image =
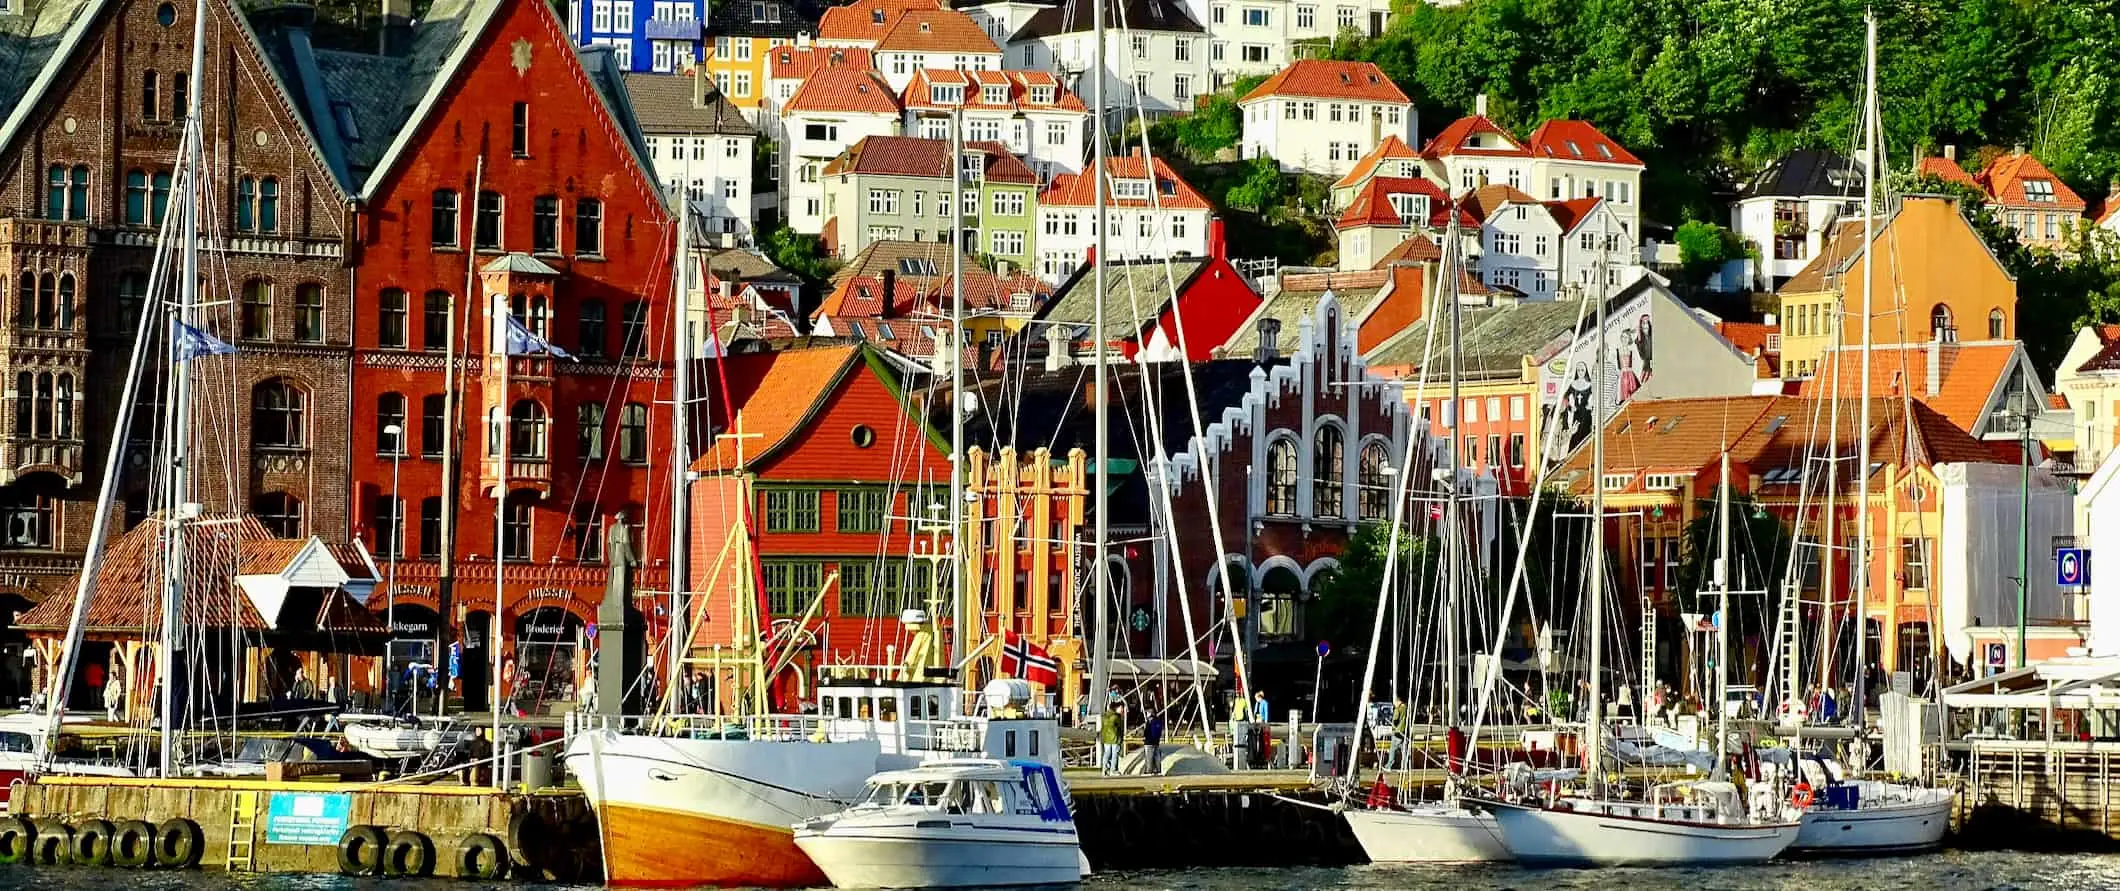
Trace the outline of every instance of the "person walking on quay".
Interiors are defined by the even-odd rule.
[[[1146,760],[1146,772],[1150,775],[1162,775],[1160,753],[1165,726],[1165,721],[1160,709],[1151,706],[1143,728],[1144,744],[1143,748]]]
[[[1271,709],[1264,690],[1259,690],[1254,693],[1251,707],[1254,724],[1253,732],[1257,742],[1255,749],[1259,754],[1256,766],[1260,769],[1272,769],[1272,759],[1273,734],[1271,726]]]
[[[1621,684],[1617,697],[1617,703],[1615,709],[1615,717],[1621,719],[1628,719],[1634,717],[1634,697],[1632,685]]]
[[[1100,770],[1105,775],[1116,775],[1119,771],[1119,763],[1126,735],[1125,704],[1121,702],[1111,706],[1101,718],[1099,731],[1100,749]]]
[[[126,718],[125,686],[119,672],[114,669],[108,673],[103,692],[103,698],[107,720],[113,723],[123,722]]]

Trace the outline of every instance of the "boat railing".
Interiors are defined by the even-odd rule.
[[[912,719],[844,718],[812,714],[775,714],[744,716],[689,714],[654,716],[614,716],[570,712],[564,719],[568,736],[585,731],[610,730],[703,738],[844,742],[876,739],[888,750],[920,750],[968,753],[985,751],[985,722],[975,718]]]

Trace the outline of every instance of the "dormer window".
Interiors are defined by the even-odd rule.
[[[2056,196],[2053,181],[2044,179],[2026,179],[2024,183],[2024,191],[2027,202],[2044,203],[2056,203]]]
[[[1387,196],[1395,213],[1404,221],[1410,223],[1417,223],[1428,216],[1428,196],[1409,193],[1394,193]]]
[[[984,175],[985,156],[981,153],[968,152],[961,157],[961,165],[965,181],[969,183],[983,183]]]
[[[982,100],[985,104],[994,105],[1008,105],[1008,88],[1004,85],[985,85],[982,91]]]
[[[1032,86],[1029,92],[1031,102],[1037,104],[1052,104],[1054,100],[1054,88],[1050,86]]]
[[[1121,179],[1114,182],[1114,193],[1116,197],[1124,199],[1147,199],[1149,192],[1149,185],[1146,180],[1134,179]]]
[[[934,104],[949,105],[961,104],[963,98],[964,86],[956,84],[932,84],[931,89],[931,100]]]
[[[885,12],[880,8],[872,11],[872,24],[882,25],[885,21]]]

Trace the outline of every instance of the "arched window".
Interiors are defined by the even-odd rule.
[[[1359,493],[1359,519],[1367,521],[1388,519],[1391,485],[1387,447],[1383,442],[1373,440],[1363,445],[1360,454],[1358,477]]]
[[[306,444],[306,392],[285,379],[276,378],[258,384],[253,391],[252,427],[253,443],[268,448],[303,448]]]
[[[1338,427],[1330,424],[1322,424],[1314,435],[1313,500],[1313,514],[1318,517],[1339,518],[1344,516],[1343,469],[1343,437]]]
[[[55,325],[57,314],[57,277],[47,272],[39,279],[36,323],[35,327],[39,329],[51,329]]]
[[[150,70],[143,73],[142,81],[141,106],[141,115],[143,119],[151,121],[159,119],[158,85],[158,72]]]
[[[296,296],[295,337],[297,341],[307,343],[321,343],[324,339],[324,298],[322,285],[313,283],[298,285]]]
[[[503,541],[505,559],[526,560],[531,559],[532,545],[532,527],[533,503],[536,497],[535,493],[526,490],[509,493],[506,504]]]
[[[55,320],[57,330],[69,330],[73,327],[75,312],[76,282],[72,273],[63,273],[59,276]]]
[[[1299,473],[1296,441],[1284,434],[1272,440],[1267,449],[1267,468],[1265,512],[1270,515],[1293,516],[1296,512],[1296,496]]]
[[[578,450],[581,457],[585,460],[602,460],[604,451],[604,427],[605,413],[603,405],[599,403],[583,403],[578,407],[577,416]]]
[[[1931,314],[1932,340],[1939,342],[1953,342],[1957,339],[1955,326],[1950,308],[1946,305],[1938,303],[1934,307]]]
[[[298,538],[302,536],[303,520],[303,506],[300,500],[291,494],[280,492],[269,492],[258,495],[253,501],[252,512],[255,517],[270,533],[279,538]]]
[[[2002,310],[1998,307],[1991,309],[1988,319],[1989,330],[1988,335],[1989,340],[2002,340],[2007,338],[2006,325],[2006,318]]]
[[[509,454],[514,458],[544,459],[546,455],[547,414],[541,403],[528,399],[518,401],[510,410],[510,435]]]
[[[117,302],[118,306],[117,333],[136,332],[145,298],[146,286],[145,277],[139,272],[130,270],[119,274],[117,286]]]
[[[240,336],[245,339],[260,340],[269,338],[271,332],[272,286],[263,280],[252,279],[243,284],[240,317]]]
[[[377,434],[377,453],[385,455],[403,455],[406,442],[406,400],[403,394],[391,392],[378,395],[376,424]],[[392,425],[400,429],[394,434],[387,429]]]
[[[18,372],[15,384],[13,434],[20,438],[31,438],[34,434],[35,413],[34,398],[35,377],[30,371]]]
[[[36,376],[35,437],[39,439],[50,439],[53,430],[54,408],[54,380],[52,372],[42,372]]]
[[[619,423],[617,449],[620,460],[631,463],[644,463],[647,458],[647,407],[637,403],[629,403],[622,407]]]

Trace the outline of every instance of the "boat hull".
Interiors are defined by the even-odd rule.
[[[1494,815],[1441,805],[1400,810],[1351,809],[1344,812],[1344,817],[1370,861],[1379,863],[1434,863],[1507,861],[1513,859],[1502,839]]]
[[[1677,822],[1608,815],[1591,811],[1570,811],[1495,803],[1492,808],[1506,847],[1516,859],[1527,864],[1585,866],[1701,866],[1765,862],[1782,853],[1796,839],[1799,824],[1727,825]]]
[[[792,823],[838,811],[862,793],[864,782],[875,770],[880,747],[873,741],[839,742],[756,740],[703,740],[624,735],[599,730],[576,737],[565,756],[569,771],[579,779],[599,822],[609,883],[636,886],[810,887],[824,883],[826,876],[794,843]]]
[[[1934,849],[1940,847],[1947,828],[1952,800],[1948,789],[1924,789],[1917,792],[1912,801],[1876,804],[1853,809],[1813,809],[1802,814],[1800,832],[1790,852],[1816,856],[1899,853]]]
[[[945,888],[1066,885],[1078,882],[1082,874],[1080,849],[1072,829],[1049,838],[998,837],[993,833],[980,833],[965,837],[945,837],[928,833],[909,834],[864,830],[852,833],[837,831],[797,835],[796,845],[820,867],[833,886],[840,888]]]

